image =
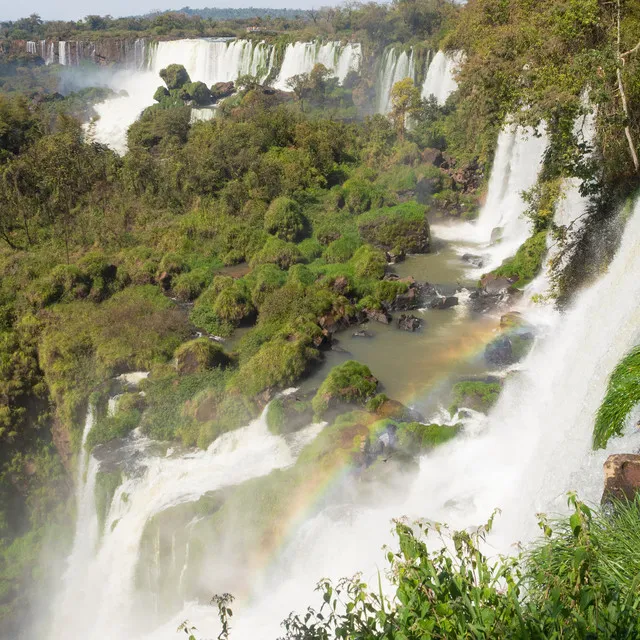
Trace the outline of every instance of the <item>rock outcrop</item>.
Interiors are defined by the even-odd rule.
[[[640,490],[640,455],[636,454],[615,454],[609,456],[604,464],[604,490],[602,498],[602,503],[607,503],[613,499],[624,500],[624,499],[633,500],[635,496]]]

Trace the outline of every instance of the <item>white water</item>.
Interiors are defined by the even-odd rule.
[[[385,50],[378,73],[376,90],[377,94],[377,112],[385,115],[389,113],[391,109],[391,91],[395,83],[408,77],[414,79],[415,69],[412,50],[408,53],[404,50],[399,52],[395,47],[390,47]]]
[[[64,41],[59,41],[58,46],[58,58],[59,64],[64,65],[68,65],[70,62],[68,56],[68,43]]]
[[[37,55],[37,46],[36,42],[32,41],[27,41],[26,45],[27,51],[28,53],[32,54]]]
[[[457,83],[454,74],[458,65],[458,59],[454,56],[438,51],[429,65],[421,93],[422,98],[434,97],[440,105],[444,105],[449,96],[457,89]]]
[[[338,77],[341,84],[350,71],[359,71],[362,60],[361,44],[351,44],[343,45],[339,42],[328,42],[323,44],[319,42],[296,42],[287,45],[279,74],[273,85],[278,90],[289,90],[287,81],[297,75],[311,72],[315,64],[322,64],[331,71],[333,76]]]
[[[433,230],[438,237],[460,243],[461,252],[481,253],[486,259],[481,271],[486,273],[499,266],[507,258],[513,255],[531,233],[530,225],[523,215],[527,206],[520,194],[534,186],[541,168],[547,143],[546,134],[536,137],[533,131],[518,126],[506,125],[500,132],[488,187],[487,198],[476,221],[453,226],[434,225]]]
[[[59,602],[55,608],[55,618],[51,640],[119,640],[130,637],[136,625],[136,612],[132,607],[134,600],[134,577],[143,530],[148,520],[169,507],[196,500],[206,492],[242,482],[293,462],[291,452],[284,439],[271,435],[266,426],[265,413],[247,427],[222,435],[206,450],[173,457],[148,456],[145,460],[146,471],[140,476],[128,479],[116,491],[97,552],[87,559],[84,542],[75,544],[69,561],[70,566],[84,565],[74,581],[66,582]],[[143,451],[151,443],[139,435],[129,447]],[[85,541],[85,522],[79,521],[76,540]]]

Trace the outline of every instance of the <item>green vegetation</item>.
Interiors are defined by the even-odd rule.
[[[448,410],[453,416],[460,407],[465,407],[476,411],[487,412],[497,400],[502,387],[501,382],[469,381],[461,381],[454,385],[452,391],[452,403]]]
[[[140,424],[142,413],[145,407],[145,398],[138,393],[125,393],[118,398],[116,408],[113,415],[107,415],[99,416],[87,437],[86,447],[91,450],[96,445],[105,443],[115,439],[124,437]]]
[[[176,368],[179,374],[186,374],[201,373],[209,369],[216,367],[225,367],[229,362],[229,358],[221,345],[207,338],[199,338],[182,344],[176,351],[174,355],[176,363]]]
[[[370,211],[358,217],[358,227],[363,238],[375,245],[391,250],[404,251],[411,253],[423,253],[429,250],[430,236],[425,207],[415,202],[411,202],[391,207],[382,208]]]
[[[611,375],[605,397],[598,411],[594,427],[593,438],[593,449],[605,448],[611,436],[621,435],[627,419],[630,413],[640,402],[640,347],[636,347],[618,364]]]
[[[460,432],[461,426],[450,426],[435,424],[423,424],[416,422],[401,425],[398,431],[398,445],[400,449],[416,454],[423,451],[427,451],[454,438]]]
[[[506,277],[515,280],[519,288],[523,287],[534,279],[542,266],[547,250],[546,237],[548,232],[544,231],[540,231],[528,239],[523,244],[518,250],[513,258],[508,259],[492,273],[499,277]]]
[[[121,471],[117,470],[116,471],[106,472],[99,471],[96,476],[95,493],[95,503],[98,520],[98,524],[100,535],[104,530],[106,520],[116,491],[122,483],[124,478]]]
[[[368,367],[352,360],[350,360],[333,368],[318,390],[312,401],[312,405],[315,415],[320,417],[331,407],[341,403],[358,403],[363,404],[374,395],[378,382]]]
[[[389,600],[376,585],[371,589],[359,576],[334,583],[324,579],[319,586],[324,599],[319,609],[310,608],[302,615],[292,614],[284,623],[285,637],[315,639],[352,636],[355,629],[359,637],[392,638],[421,638],[425,637],[468,638],[471,629],[475,638],[561,638],[574,639],[592,637],[626,638],[640,632],[637,614],[638,555],[636,547],[640,533],[640,500],[616,505],[611,515],[593,511],[571,496],[572,516],[552,523],[541,521],[546,537],[524,553],[513,557],[492,558],[486,555],[484,543],[495,519],[473,532],[462,531],[452,532],[442,525],[395,523],[399,549],[386,554],[391,567],[388,573],[395,593]]]

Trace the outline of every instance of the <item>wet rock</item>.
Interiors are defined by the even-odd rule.
[[[501,227],[497,227],[492,230],[490,238],[490,243],[493,244],[497,242],[502,238],[503,232],[503,228]]]
[[[484,262],[483,257],[468,253],[464,253],[461,258],[462,260],[470,265],[475,268],[480,268],[484,266]]]
[[[392,320],[392,316],[386,311],[382,309],[379,310],[375,309],[365,309],[364,312],[367,319],[385,324],[389,324]]]
[[[397,324],[398,328],[402,330],[407,331],[413,332],[421,328],[422,324],[422,320],[419,318],[411,314],[403,314],[397,319]]]
[[[519,331],[508,335],[504,335],[500,336],[487,345],[485,349],[485,359],[488,364],[498,366],[507,366],[515,363],[521,360],[527,355],[533,344],[534,334],[528,331]]]
[[[507,293],[511,290],[514,280],[500,276],[499,277],[492,274],[488,274],[481,279],[481,286],[486,293],[490,295],[498,295]]]
[[[404,261],[406,257],[406,254],[404,250],[391,250],[385,252],[387,263],[392,264],[396,264]]]
[[[508,329],[512,330],[525,328],[529,328],[530,326],[526,321],[520,312],[512,311],[502,315],[500,319],[500,327],[503,329]]]
[[[392,307],[394,310],[403,311],[412,310],[418,308],[419,304],[419,298],[417,289],[415,287],[411,287],[404,293],[397,295],[393,303]]]
[[[372,338],[373,336],[374,335],[364,329],[359,329],[355,331],[354,331],[352,335],[354,337],[368,338]]]
[[[609,456],[604,464],[604,490],[602,498],[602,503],[610,502],[612,499],[625,500],[623,499],[633,500],[640,489],[640,455],[636,454],[615,454]]]
[[[380,417],[396,421],[409,423],[414,422],[424,422],[424,417],[417,411],[408,407],[397,401],[380,394],[377,398],[381,397],[385,399],[376,407],[375,412]]]

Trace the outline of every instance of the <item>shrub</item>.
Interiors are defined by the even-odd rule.
[[[264,224],[265,231],[287,242],[293,242],[300,239],[305,234],[306,228],[308,223],[300,211],[300,206],[294,201],[285,197],[278,197],[270,205],[265,215]]]
[[[640,347],[636,347],[617,365],[610,377],[606,394],[599,408],[594,426],[593,439],[593,449],[605,448],[610,437],[622,434],[627,419],[630,413],[640,402]]]
[[[176,369],[180,375],[186,374],[201,373],[209,369],[216,367],[225,367],[229,362],[229,358],[220,344],[207,338],[198,338],[180,345],[175,353]]]
[[[322,255],[323,250],[322,246],[316,239],[312,238],[307,238],[300,242],[297,246],[303,257],[305,262],[311,262]]]
[[[270,237],[264,245],[263,248],[254,255],[250,263],[252,267],[261,264],[271,263],[277,265],[282,269],[288,269],[294,264],[299,263],[303,261],[303,257],[296,245],[282,240],[276,237]]]
[[[367,211],[373,206],[379,206],[381,203],[381,198],[380,189],[375,187],[372,183],[367,180],[360,178],[351,178],[343,184],[342,193],[342,197],[345,206],[350,213],[358,215]]]
[[[186,301],[190,301],[194,300],[203,292],[207,285],[208,279],[207,269],[195,269],[186,273],[182,273],[173,280],[172,285],[173,292],[181,300]]]
[[[350,261],[353,267],[355,275],[360,278],[366,278],[379,279],[383,277],[386,269],[386,258],[383,252],[368,245],[362,245],[355,253]]]
[[[389,250],[401,250],[410,253],[421,253],[429,251],[430,234],[425,207],[415,202],[408,202],[392,207],[388,207],[372,210],[360,216],[357,221],[360,234],[364,239],[373,244]]]
[[[316,416],[321,417],[330,407],[342,402],[363,404],[375,393],[378,383],[368,367],[355,361],[351,360],[333,368],[318,390],[312,401],[312,406]]]
[[[287,279],[287,273],[274,264],[263,264],[257,266],[250,275],[245,278],[251,288],[251,298],[254,305],[259,308],[269,294],[283,286]]]
[[[329,263],[344,263],[348,261],[362,244],[361,239],[355,234],[346,234],[330,243],[325,250],[323,256],[324,260]]]
[[[99,416],[87,437],[86,447],[91,450],[96,445],[105,443],[118,438],[123,438],[139,425],[145,405],[144,397],[137,393],[125,393],[118,400],[117,406],[114,415]]]
[[[295,264],[289,270],[287,280],[288,283],[293,284],[300,285],[304,287],[311,285],[315,281],[316,277],[314,273],[305,265],[299,264]]]

